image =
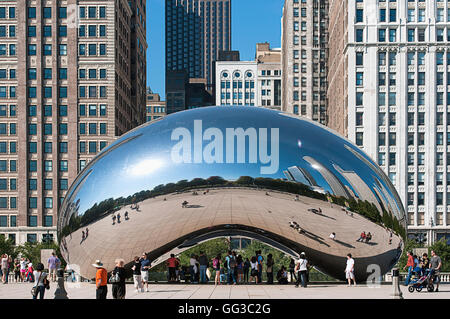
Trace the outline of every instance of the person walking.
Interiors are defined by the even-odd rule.
[[[248,283],[249,279],[250,263],[249,259],[247,257],[244,262],[243,272],[244,274],[244,282],[247,283]]]
[[[8,256],[7,254],[3,254],[1,257],[1,262],[2,280],[3,284],[6,284],[7,282],[8,263]]]
[[[412,275],[412,272],[414,268],[414,260],[412,251],[408,251],[410,252],[407,252],[408,260],[407,258],[407,263],[403,269],[404,271],[407,267],[408,274],[405,280],[404,285],[407,286],[409,285],[410,279]]]
[[[148,286],[149,278],[149,269],[151,268],[151,264],[150,261],[145,253],[143,253],[140,261],[141,263],[141,272],[142,286],[142,290],[144,286],[145,283],[146,289],[145,287],[145,292],[149,292]]]
[[[268,254],[266,264],[267,283],[268,284],[273,284],[273,268],[274,262],[272,254]]]
[[[134,261],[134,263],[132,267],[133,275],[134,286],[136,290],[137,293],[141,292],[145,292],[144,291],[142,283],[141,271],[142,265],[141,267],[141,262],[138,256],[135,256]]]
[[[96,260],[96,262],[91,265],[97,269],[96,274],[96,299],[106,299],[107,295],[107,272],[105,268],[104,269],[103,264],[100,260]]]
[[[122,259],[117,259],[115,262],[116,265],[112,273],[112,277],[118,278],[120,280],[112,282],[112,293],[113,299],[125,299],[126,292],[126,288],[125,284],[126,274],[124,266],[124,260]]]
[[[27,271],[25,275],[26,277],[26,281],[30,282],[34,282],[35,278],[34,280],[33,272],[34,273],[33,265],[32,263],[28,263],[27,267],[28,265]]]
[[[305,253],[303,252],[302,252],[298,261],[297,261],[295,269],[297,273],[297,281],[295,287],[298,288],[300,283],[302,287],[306,288],[307,286],[307,273],[308,267],[307,269],[308,263]]]
[[[292,258],[290,258],[289,270],[290,276],[290,282],[296,282],[297,280],[297,276],[295,270],[295,260]]]
[[[47,285],[48,285],[47,278],[47,273],[44,272],[44,266],[41,262],[36,265],[36,269],[34,272],[34,276],[36,279],[36,283],[34,287],[35,289],[35,294],[33,295],[33,299],[37,299],[38,294],[39,295],[39,299],[44,299],[45,290]]]
[[[215,285],[220,285],[220,277],[221,255],[219,254],[213,259],[212,264],[213,266],[213,270],[215,270]]]
[[[59,268],[61,264],[60,260],[59,259],[56,255],[55,252],[52,252],[52,255],[49,257],[48,262],[48,268],[50,277],[53,282],[55,282],[57,279],[57,273],[56,275],[57,268]]]
[[[435,292],[439,292],[440,275],[440,271],[442,267],[442,261],[440,257],[438,256],[434,250],[432,250],[431,253],[430,264],[430,268],[433,273],[432,277],[433,279],[433,283],[436,284]]]
[[[171,254],[169,259],[167,260],[166,264],[168,268],[169,272],[169,281],[177,281],[177,279],[176,270],[179,264],[179,262],[177,258],[176,258],[174,254]]]
[[[350,288],[351,284],[352,279],[354,283],[354,286],[356,286],[356,282],[354,272],[354,266],[355,262],[350,253],[348,254],[347,255],[347,259],[346,266],[345,270],[346,278],[348,281],[348,285]]]
[[[428,255],[427,253],[423,253],[422,258],[420,263],[421,267],[421,274],[422,276],[427,275],[426,271],[430,268],[429,265],[429,260]]]
[[[200,254],[198,262],[199,262],[200,277],[200,281],[202,284],[207,283],[207,280],[206,271],[209,265],[208,259],[204,252],[200,250]]]

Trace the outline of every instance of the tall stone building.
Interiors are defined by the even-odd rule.
[[[217,59],[220,50],[231,50],[231,0],[166,0],[166,80],[170,81],[169,77],[177,74],[169,71],[186,71],[189,78],[205,78],[207,85],[206,89],[211,92],[213,87],[213,62]]]
[[[328,30],[328,0],[285,0],[283,9],[282,24],[282,92],[281,97],[282,110],[310,118],[323,124],[327,124],[327,84]]]
[[[407,211],[409,237],[428,244],[445,237],[450,244],[450,150],[450,132],[448,128],[450,124],[450,52],[448,44],[450,40],[450,6],[448,1],[399,0],[395,1],[357,0],[344,1],[332,0],[330,4],[330,65],[328,97],[329,102],[330,127],[347,136],[373,158],[384,170],[395,186]]]
[[[138,1],[112,0],[97,2],[77,0],[18,0],[14,1],[2,1],[0,5],[0,145],[0,233],[5,234],[19,244],[29,241],[55,240],[58,209],[71,183],[88,162],[116,137],[144,122],[145,118],[146,54],[145,23],[145,3]],[[144,99],[142,104],[141,87],[143,87]]]

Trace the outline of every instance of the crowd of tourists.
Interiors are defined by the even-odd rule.
[[[24,257],[18,258],[13,259],[12,256],[6,254],[2,254],[0,264],[1,262],[0,274],[1,280],[3,284],[8,284],[9,280],[11,280],[16,283],[21,282],[34,282],[35,279],[34,274],[34,269],[33,265],[30,260]]]

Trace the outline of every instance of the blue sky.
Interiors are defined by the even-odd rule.
[[[281,18],[284,0],[232,0],[232,50],[240,50],[241,60],[250,60],[254,59],[255,51],[256,42],[270,42],[271,47],[281,47]],[[151,87],[154,92],[159,93],[164,97],[165,87],[164,75],[165,65],[165,27],[164,6],[165,0],[147,0],[147,40],[148,44],[147,55],[147,85]]]

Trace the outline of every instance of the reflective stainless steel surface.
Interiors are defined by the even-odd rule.
[[[201,108],[176,113],[134,129],[103,150],[79,175],[68,191],[58,218],[58,236],[63,254],[69,264],[79,264],[81,275],[90,278],[96,274],[91,264],[101,258],[109,272],[113,268],[115,258],[124,258],[127,263],[145,251],[156,265],[171,251],[180,252],[201,241],[230,234],[239,234],[261,240],[294,256],[304,251],[314,266],[334,277],[343,279],[347,252],[354,256],[357,281],[364,280],[375,263],[383,275],[396,263],[402,251],[406,225],[405,213],[398,195],[389,180],[375,163],[355,145],[324,126],[296,116],[262,108],[221,106]],[[362,231],[371,233],[373,239],[367,242],[356,241]],[[112,215],[122,217],[113,223]],[[82,239],[87,227],[88,237]],[[330,238],[332,232],[336,237]]]

